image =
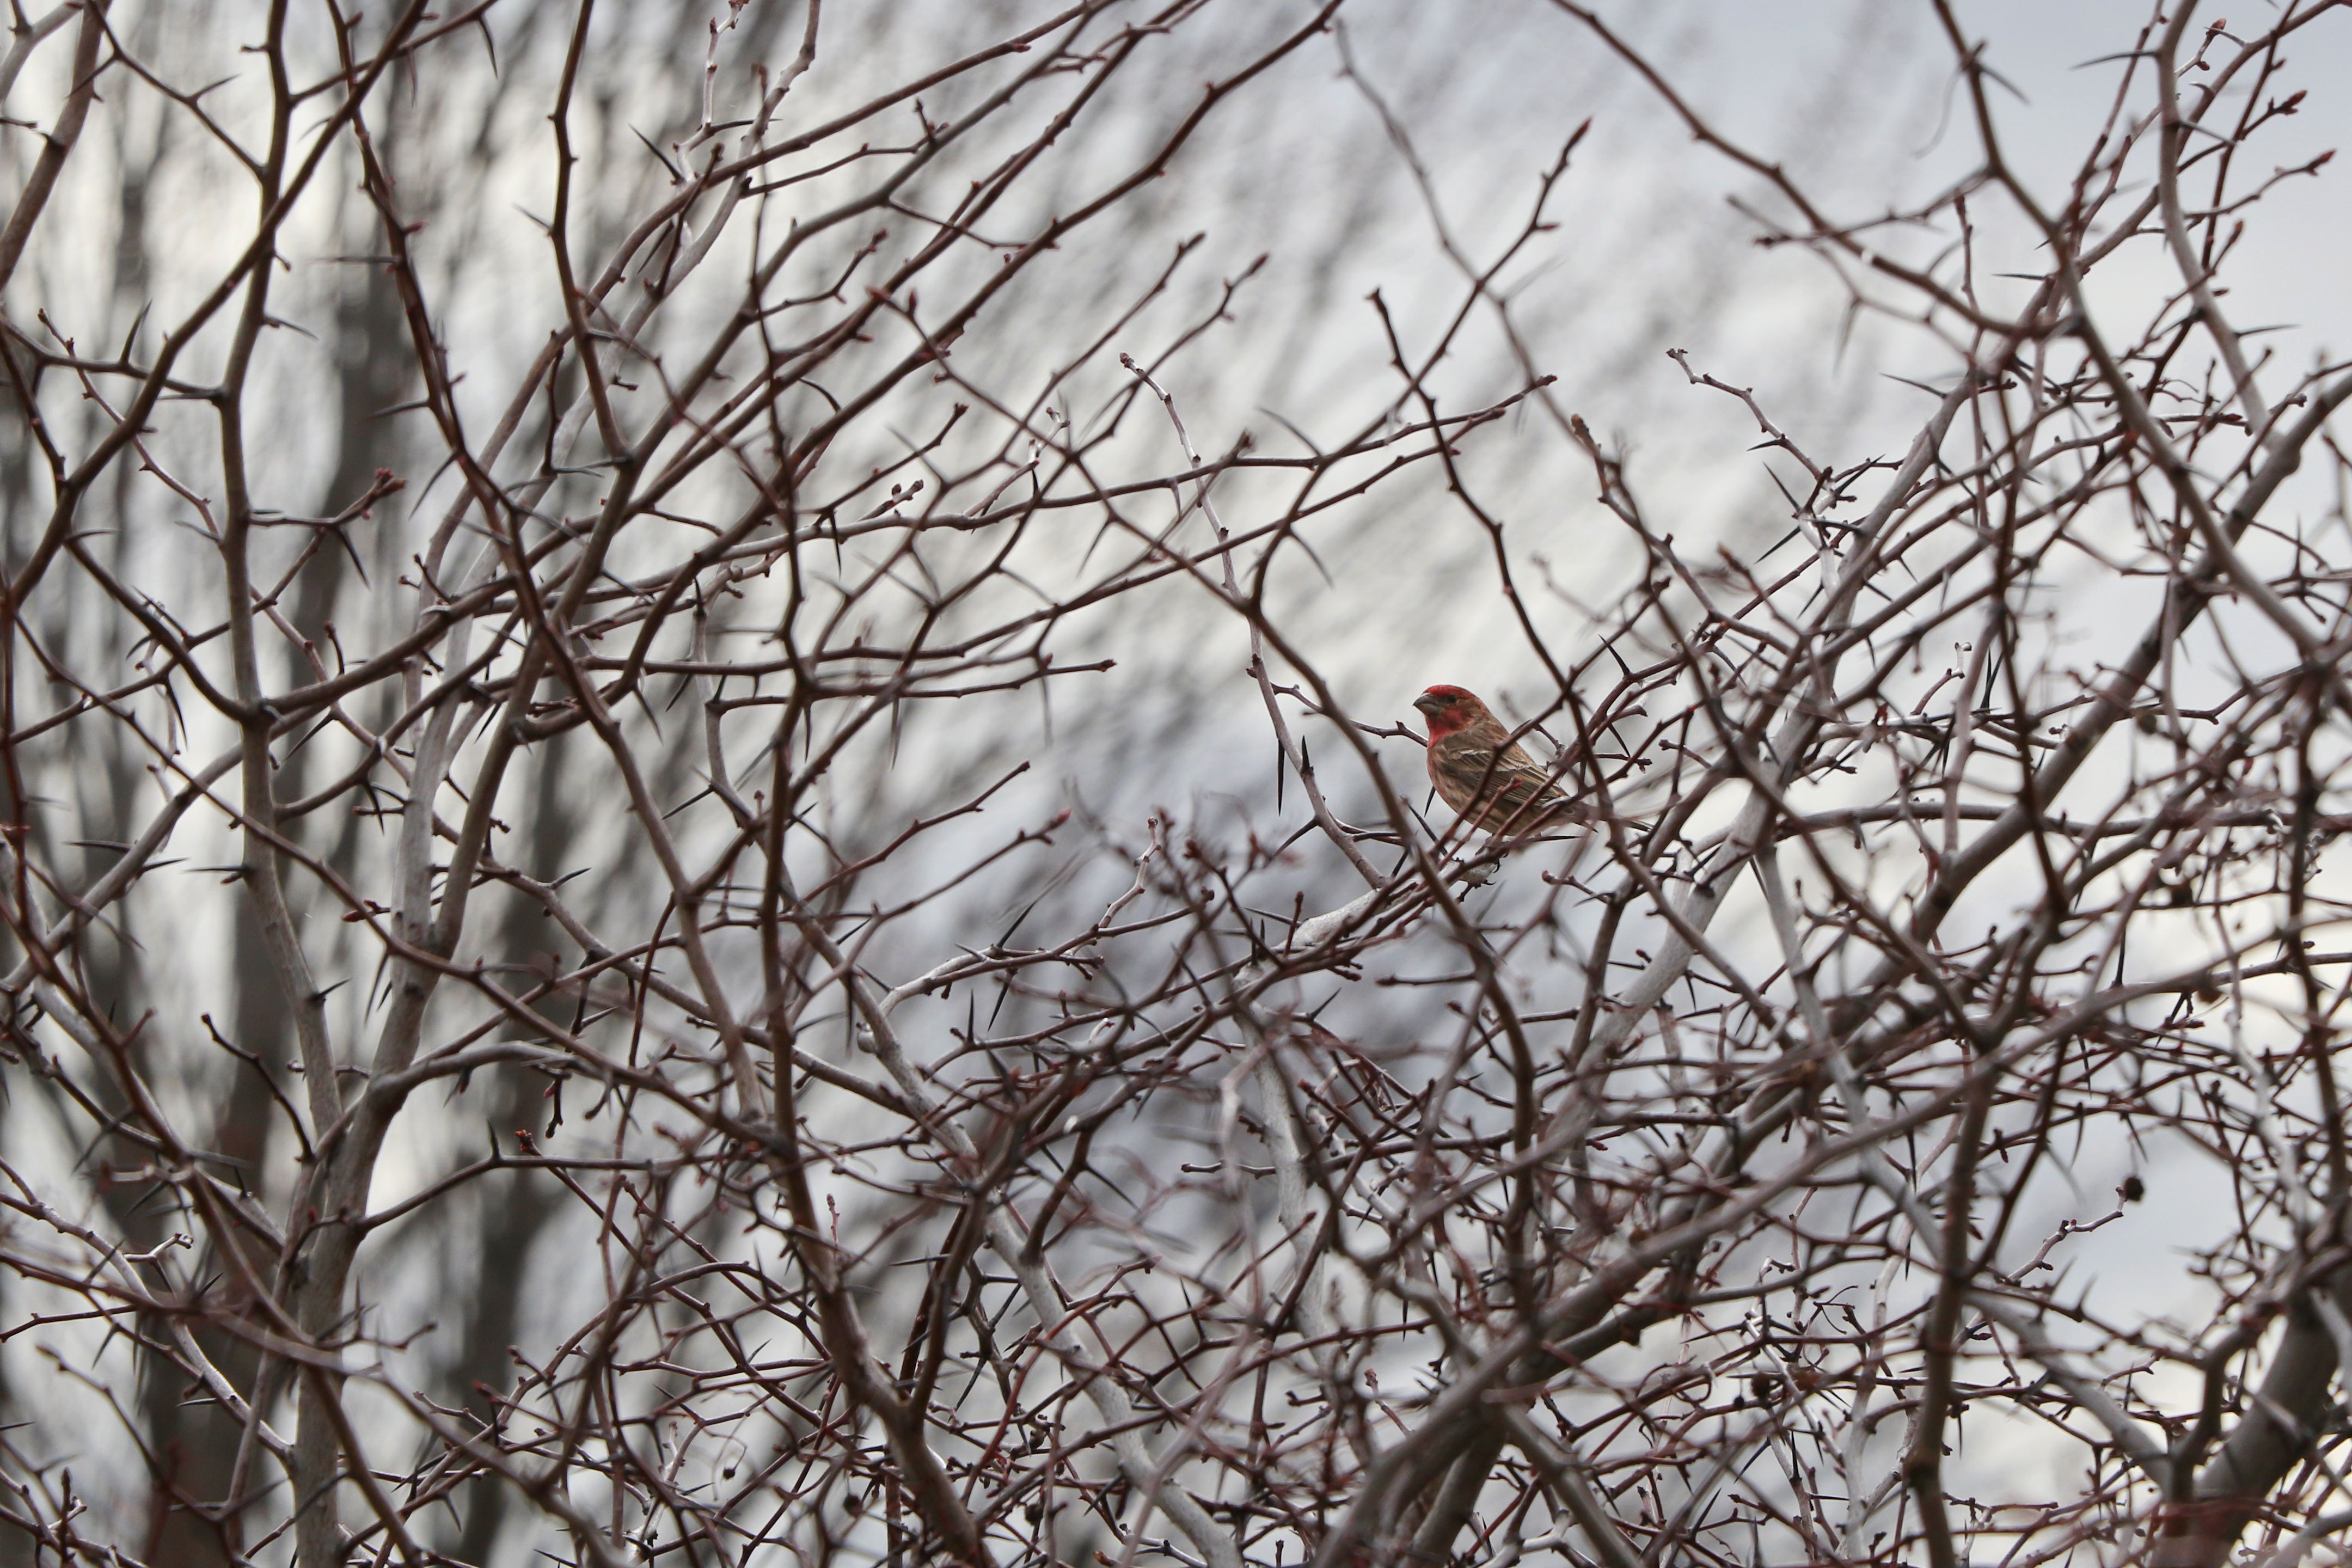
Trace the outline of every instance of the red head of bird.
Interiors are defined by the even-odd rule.
[[[1415,699],[1413,706],[1424,715],[1433,742],[1491,718],[1489,711],[1478,697],[1458,686],[1440,684],[1430,687]]]

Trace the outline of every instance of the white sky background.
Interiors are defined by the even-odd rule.
[[[1950,359],[1918,332],[1868,319],[1841,345],[1842,290],[1811,256],[1750,247],[1754,226],[1724,198],[1762,199],[1759,182],[1690,140],[1654,97],[1567,17],[1533,0],[1370,0],[1346,12],[1357,63],[1409,129],[1465,248],[1482,259],[1517,230],[1539,174],[1580,121],[1593,126],[1551,205],[1558,226],[1511,274],[1528,341],[1564,403],[1629,455],[1629,478],[1653,520],[1682,537],[1761,548],[1787,521],[1743,409],[1718,393],[1689,387],[1664,350],[1688,348],[1695,367],[1747,387],[1815,458],[1842,465],[1907,445],[1927,400],[1885,374],[1948,376]],[[1219,115],[1139,205],[1153,216],[1152,247],[1198,229],[1208,237],[1171,321],[1262,252],[1271,258],[1223,328],[1170,377],[1198,445],[1214,454],[1247,429],[1268,450],[1286,441],[1270,409],[1323,437],[1355,426],[1393,390],[1367,293],[1380,288],[1411,338],[1454,309],[1462,292],[1370,109],[1321,40]],[[1831,214],[1858,217],[1937,193],[1978,162],[1977,138],[1931,10],[1906,0],[1650,0],[1602,8],[1726,134],[1786,165]],[[1009,819],[1074,792],[1129,836],[1151,805],[1230,821],[1223,797],[1271,815],[1273,746],[1244,677],[1244,630],[1173,592],[1086,630],[1118,669],[1055,690],[1055,735],[1021,737],[1042,759]],[[1544,695],[1541,663],[1510,632],[1476,524],[1423,480],[1385,489],[1312,536],[1332,580],[1300,567],[1282,580],[1281,615],[1358,717],[1395,721],[1423,685],[1449,679],[1528,711]],[[2021,92],[1996,104],[2010,157],[2053,208],[2105,112],[2119,66],[2084,63],[2127,47],[2147,13],[2137,0],[2008,0],[1960,8],[1993,67]],[[2268,196],[2229,267],[2229,306],[2293,372],[2352,344],[2352,272],[2338,262],[2347,226],[2337,169]],[[1524,584],[1539,558],[1584,603],[1606,605],[1627,584],[1640,554],[1593,501],[1591,470],[1533,416],[1475,437],[1467,468],[1507,527]],[[465,240],[439,257],[454,341],[486,344],[472,384],[486,405],[502,399],[498,362],[534,350],[550,324],[513,303],[539,300],[543,252],[520,207],[545,210],[544,163],[517,158],[469,207]],[[2074,1247],[2078,1267],[2159,1311],[2188,1288],[2173,1245],[2221,1219],[2221,1184],[2187,1163],[2149,1173],[2158,1201]],[[2312,88],[2300,118],[2265,134],[2261,155],[2291,163],[2351,139],[2352,16],[2301,34],[2281,91]],[[85,203],[89,252],[41,257],[42,281],[12,291],[103,319],[110,306],[86,257],[110,246],[110,184],[93,156],[59,199]],[[915,3],[831,12],[812,97],[871,40],[958,26],[951,6]],[[1508,390],[1517,374],[1483,329],[1438,378],[1457,408]],[[419,1130],[378,1185],[383,1202],[441,1164],[465,1129]],[[2130,322],[2176,278],[2117,266],[2096,276],[2100,307]],[[287,510],[312,506],[332,452],[289,439],[277,456]],[[219,995],[226,968],[198,937],[158,964],[185,966],[190,994]],[[2085,1164],[2080,1205],[2053,1188],[2049,1218],[2102,1213],[2120,1169]],[[156,282],[163,298],[202,282],[205,232],[170,234],[186,270]],[[934,758],[959,746],[971,724],[949,715],[914,727]],[[676,110],[698,88],[698,58],[648,98]],[[1198,82],[1172,69],[1142,108],[1185,104]],[[366,1286],[394,1316],[405,1310],[395,1272],[378,1266]],[[1564,647],[1576,645],[1579,617],[1558,601],[1538,610]],[[55,84],[26,79],[8,113],[41,112]],[[889,784],[898,810],[929,787],[913,772]],[[1219,490],[1230,521],[1245,521],[1253,490]],[[313,258],[337,249],[331,216],[309,231]],[[1029,297],[1007,308],[1050,327],[1051,303]],[[1417,779],[1419,755],[1393,746],[1391,776]],[[1343,815],[1370,793],[1333,773]],[[308,417],[289,378],[289,430]],[[233,69],[234,27],[214,40]]]
[[[1824,462],[1901,452],[1927,404],[1882,373],[1949,378],[1951,358],[1922,335],[1867,321],[1842,352],[1836,326],[1843,297],[1811,256],[1748,247],[1755,226],[1723,198],[1759,199],[1760,182],[1688,140],[1667,110],[1567,19],[1536,5],[1361,14],[1350,26],[1359,65],[1408,125],[1465,247],[1482,259],[1515,232],[1536,177],[1577,121],[1595,122],[1553,205],[1559,227],[1524,278],[1522,325],[1564,403],[1631,454],[1631,479],[1659,527],[1756,549],[1785,523],[1743,410],[1717,393],[1690,388],[1663,350],[1687,347],[1697,367],[1754,389],[1776,421]],[[1604,6],[1722,132],[1789,168],[1824,210],[1853,218],[1934,195],[1978,164],[1978,134],[1932,15],[1924,6],[1795,3]],[[1322,550],[1334,583],[1300,579],[1292,626],[1360,717],[1391,721],[1423,683],[1449,679],[1530,709],[1549,694],[1541,665],[1511,631],[1475,524],[1440,496],[1408,490],[1372,503],[1358,532]],[[1253,381],[1250,343],[1208,374],[1197,360],[1177,382],[1197,442],[1214,452],[1244,426],[1273,442],[1263,405],[1290,415],[1381,367],[1362,296],[1377,285],[1408,321],[1442,315],[1459,297],[1457,278],[1433,265],[1428,227],[1392,169],[1374,233],[1324,275],[1284,259],[1289,240],[1328,218],[1313,200],[1208,212],[1223,192],[1185,187],[1218,255],[1276,254],[1262,291],[1240,310],[1240,338],[1278,333],[1304,299],[1334,301],[1318,342]],[[2125,1170],[2142,1163],[2153,1200],[2052,1256],[2119,1317],[2203,1321],[2210,1292],[2183,1269],[2191,1247],[2233,1224],[2224,1174],[2195,1154],[2157,1144],[2152,1166],[2123,1148],[2092,1146],[2078,1171],[2050,1170],[2014,1238],[2021,1258],[2060,1221],[2104,1215]],[[1105,685],[1133,696],[1097,709],[1115,733],[1061,740],[1074,776],[1097,805],[1136,791],[1078,760],[1129,755],[1136,727],[1161,721],[1149,800],[1182,805],[1184,788],[1262,797],[1272,752],[1242,675],[1242,631],[1230,626],[1211,640],[1125,649]],[[2095,59],[2130,47],[2143,5],[2088,3],[1971,5],[1961,15],[2016,94],[1995,102],[2006,153],[2049,211],[2059,207],[2108,106],[2122,66]],[[2227,269],[2233,319],[2281,363],[2266,377],[2273,388],[2352,342],[2352,272],[2328,262],[2345,229],[2339,174],[2284,183],[2263,202]],[[1527,555],[1545,558],[1585,603],[1607,604],[1637,567],[1639,553],[1592,500],[1590,471],[1538,430],[1521,442],[1486,437],[1471,468]],[[1301,165],[1285,194],[1379,135],[1369,109],[1323,57],[1304,61],[1259,150]],[[2330,91],[2352,66],[2352,24],[2306,29],[2273,95],[2313,88],[2301,116],[2261,145],[2261,159],[2296,163],[2347,140],[2352,97]],[[1976,1424],[1953,1485],[2021,1497],[2071,1486],[2042,1431]],[[2094,277],[2101,319],[2126,328],[2179,284],[2151,247]],[[2070,604],[2070,616],[2141,626],[2149,603],[2085,572],[2108,599]],[[1989,247],[2009,242],[2020,270],[2039,265],[1990,195],[1980,204]],[[1481,32],[1509,44],[1452,58],[1430,40]],[[1390,768],[1412,784],[1419,758],[1400,742]],[[1555,607],[1549,626],[1572,645],[1574,617]],[[1674,1355],[1664,1335],[1624,1363]],[[1498,355],[1482,390],[1509,384]],[[1736,907],[1717,934],[1738,942]]]

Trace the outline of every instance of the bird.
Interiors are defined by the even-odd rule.
[[[1590,820],[1590,811],[1568,797],[1557,785],[1553,771],[1535,760],[1478,697],[1461,687],[1442,684],[1429,687],[1412,702],[1428,724],[1427,766],[1431,781],[1440,797],[1468,824],[1495,837],[1515,837],[1544,832],[1574,822]]]

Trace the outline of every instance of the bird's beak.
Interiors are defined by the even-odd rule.
[[[1414,700],[1412,705],[1425,715],[1433,715],[1441,705],[1440,700],[1433,694],[1425,692]]]

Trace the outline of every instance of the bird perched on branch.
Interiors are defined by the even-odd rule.
[[[1589,811],[1560,792],[1551,769],[1536,761],[1475,695],[1457,686],[1435,685],[1423,691],[1412,704],[1426,717],[1429,732],[1427,763],[1430,779],[1442,800],[1472,826],[1499,837],[1518,837],[1591,819]]]

